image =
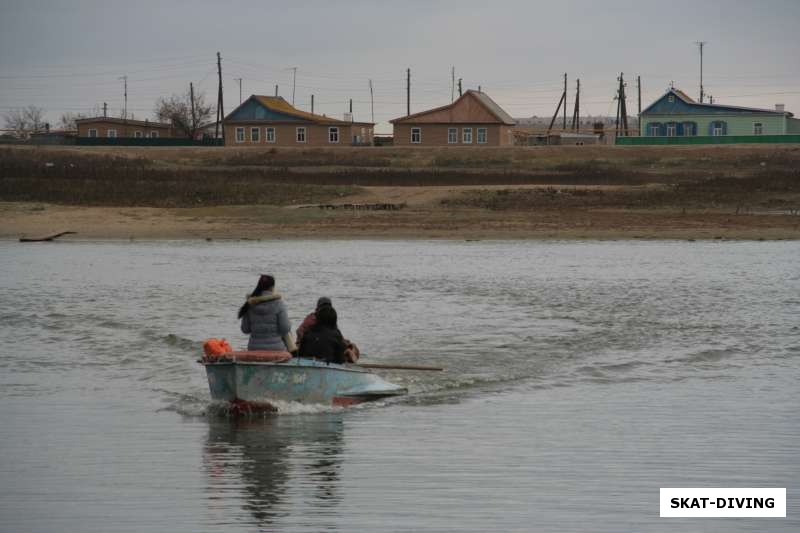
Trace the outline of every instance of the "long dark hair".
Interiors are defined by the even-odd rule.
[[[331,328],[337,328],[337,313],[335,309],[330,305],[324,305],[316,311],[317,323]]]
[[[274,288],[275,280],[273,276],[269,275],[261,275],[255,288],[249,297],[255,297],[260,296],[265,292],[270,291]],[[238,318],[241,319],[247,312],[250,306],[247,300],[240,308],[238,312]]]

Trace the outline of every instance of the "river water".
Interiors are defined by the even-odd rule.
[[[16,531],[583,531],[797,531],[800,527],[800,246],[795,242],[602,242],[264,241],[260,242],[120,242],[0,243],[0,531]],[[196,363],[205,337],[226,337],[235,347],[246,345],[234,314],[261,272],[275,274],[295,327],[322,294],[333,298],[344,334],[359,343],[366,361],[444,365],[445,373],[387,371],[381,375],[410,389],[409,397],[349,409],[287,406],[278,415],[232,420],[210,404],[204,369]],[[787,487],[786,519],[659,519],[659,487]]]

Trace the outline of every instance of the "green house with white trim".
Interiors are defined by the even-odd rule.
[[[800,119],[793,118],[793,114],[782,109],[783,105],[777,105],[775,110],[769,110],[703,103],[696,102],[683,92],[677,89],[671,88],[661,97],[644,110],[640,116],[640,137],[742,137],[800,135]],[[743,139],[738,142],[758,142],[758,140]]]

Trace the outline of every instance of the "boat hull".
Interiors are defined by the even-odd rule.
[[[356,365],[346,365],[330,364],[312,359],[294,358],[284,363],[230,361],[204,362],[212,399],[216,401],[227,401],[240,410],[274,410],[276,402],[297,402],[311,404],[348,405],[406,394],[405,388],[388,382],[376,375]]]

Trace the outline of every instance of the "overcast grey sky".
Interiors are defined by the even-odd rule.
[[[374,81],[375,118],[380,130],[391,131],[386,121],[405,114],[405,68],[412,68],[412,113],[450,102],[452,65],[466,88],[481,87],[514,117],[551,115],[560,96],[564,71],[569,74],[569,105],[571,114],[576,78],[581,78],[581,115],[613,114],[616,78],[622,70],[629,82],[628,109],[636,110],[635,76],[642,76],[643,108],[666,90],[671,82],[696,99],[699,91],[699,56],[694,41],[706,40],[704,84],[717,103],[769,108],[780,102],[800,116],[800,0],[726,1],[575,0],[549,1],[420,1],[342,0],[338,1],[74,0],[0,0],[0,111],[31,104],[46,108],[48,119],[55,124],[62,111],[87,112],[106,101],[112,114],[119,115],[123,98],[122,75],[128,75],[128,110],[138,118],[151,118],[156,98],[187,90],[190,81],[213,102],[217,99],[216,52],[221,51],[226,113],[239,104],[238,78],[243,78],[243,94],[273,94],[275,83],[288,101],[292,96],[292,67],[297,67],[295,102],[300,109],[310,109],[310,95],[315,94],[315,111],[341,117],[353,97],[355,120],[370,120],[369,78]]]

